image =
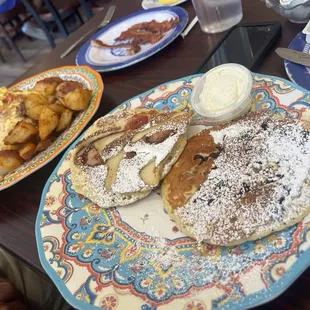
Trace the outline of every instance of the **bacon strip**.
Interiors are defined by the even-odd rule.
[[[127,54],[130,55],[131,55],[135,54],[139,52],[141,48],[139,45],[131,43],[122,43],[114,45],[110,45],[105,43],[100,40],[91,40],[91,46],[95,47],[104,48],[128,48]]]
[[[128,48],[127,55],[132,55],[138,53],[141,49],[140,45],[147,44],[155,44],[163,38],[164,33],[170,30],[178,24],[179,20],[177,17],[170,20],[165,21],[161,22],[157,22],[154,20],[133,25],[125,31],[123,31],[120,35],[115,41],[128,41],[128,43],[121,43],[114,45],[110,45],[103,42],[99,40],[91,40],[91,46],[102,48]]]

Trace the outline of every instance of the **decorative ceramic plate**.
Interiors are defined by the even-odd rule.
[[[81,132],[86,125],[91,119],[97,110],[99,106],[103,90],[103,83],[101,77],[98,73],[87,67],[66,66],[68,67],[61,67],[49,70],[24,80],[11,87],[10,90],[27,90],[33,88],[36,82],[46,77],[57,76],[65,80],[69,80],[81,82],[84,86],[93,90],[92,99],[88,109],[78,114],[73,121],[70,127],[61,134],[49,148],[37,154],[34,158],[20,166],[13,171],[6,175],[0,183],[0,191],[13,185],[47,164],[68,146]]]
[[[174,3],[165,5],[161,4],[159,0],[143,0],[142,3],[142,8],[146,10],[149,9],[158,7],[163,6],[174,6],[178,5],[187,1],[188,0],[182,0],[175,2]]]
[[[163,208],[161,197],[155,192],[136,203],[125,207],[102,209],[72,190],[69,167],[70,151],[69,149],[46,183],[43,193],[36,224],[36,237],[41,263],[62,294],[73,307],[78,309],[133,310],[175,310],[238,309],[251,307],[273,299],[286,289],[310,264],[310,215],[302,222],[283,231],[274,233],[263,239],[232,247],[223,247],[206,245],[198,250],[195,241],[180,233]],[[287,81],[267,76],[255,75],[253,109],[270,109],[277,113],[303,119],[309,119],[309,93]],[[157,87],[130,100],[119,106],[117,110],[154,108],[161,110],[191,110],[190,97],[193,87],[199,76],[190,76]],[[194,114],[190,130],[190,136],[209,125]],[[175,252],[179,260],[173,260]]]
[[[161,7],[148,10],[141,10],[116,21],[105,27],[90,38],[80,49],[76,57],[76,63],[79,65],[87,65],[100,72],[112,71],[130,66],[147,58],[160,51],[178,37],[185,27],[188,21],[188,14],[184,9],[177,7]],[[172,29],[164,34],[163,38],[155,44],[146,44],[141,46],[141,50],[136,54],[132,55],[127,55],[127,48],[115,48],[113,49],[105,48],[90,47],[90,41],[96,39],[100,40],[107,44],[112,45],[118,43],[114,40],[124,31],[136,24],[143,22],[148,22],[155,20],[158,22],[166,21],[176,17],[179,19],[179,23]]]
[[[301,65],[285,60],[284,62],[286,71],[288,76],[290,80],[306,89],[310,90],[310,67],[305,66]],[[309,54],[310,54],[310,44],[309,44],[305,41],[306,35],[300,32],[291,42],[289,46],[289,48],[294,50],[303,52]]]

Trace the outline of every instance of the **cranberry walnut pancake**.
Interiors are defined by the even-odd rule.
[[[284,229],[298,222],[310,212],[310,185],[309,180],[310,158],[310,132],[302,121],[288,118],[281,119],[271,112],[251,113],[238,120],[227,124],[214,127],[210,130],[205,130],[190,139],[184,151],[165,179],[162,186],[162,195],[166,209],[181,231],[194,238],[199,242],[205,242],[216,245],[231,246],[263,237],[273,232]]]
[[[96,121],[86,132],[82,139],[73,150],[70,161],[72,185],[74,190],[83,195],[102,207],[108,207],[126,205],[147,196],[153,188],[157,187],[161,179],[165,177],[184,149],[187,141],[187,130],[191,116],[188,112],[161,112],[151,109],[146,110],[130,110],[106,116]]]

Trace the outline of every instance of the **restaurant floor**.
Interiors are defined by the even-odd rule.
[[[49,53],[51,49],[47,41],[43,40],[34,39],[31,41],[24,36],[17,39],[16,43],[24,57],[26,58],[27,62],[24,63],[18,56],[17,54],[12,51],[8,49],[3,45],[1,45],[1,51],[6,61],[5,63],[0,62],[0,86],[7,86],[15,80],[22,74],[31,67],[39,62],[41,57]]]
[[[0,49],[6,61],[4,64],[0,59],[0,86],[8,86],[21,75],[27,70],[36,64],[40,62],[40,58],[48,54],[51,50],[48,41],[35,39],[31,41],[25,36],[20,36],[16,41],[16,43],[21,52],[24,56],[28,62],[22,62],[16,53],[6,48],[0,40]],[[93,10],[94,14],[96,14],[107,5],[112,1],[110,0],[96,0],[92,1],[93,5]],[[70,33],[75,30],[78,25],[76,23],[76,19],[66,21],[66,26]],[[81,9],[80,13],[85,22],[86,20],[85,15]],[[58,41],[59,42],[64,39],[58,38],[54,40],[57,46]]]
[[[8,86],[22,74],[27,70],[33,66],[39,63],[41,58],[50,52],[51,50],[50,46],[47,40],[32,39],[32,41],[24,35],[22,35],[17,38],[15,42],[16,44],[27,61],[24,63],[18,56],[18,55],[9,49],[0,41],[0,49],[4,57],[6,62],[4,63],[0,61],[0,86]],[[75,21],[77,20],[74,19],[66,21],[66,27],[70,33],[76,30],[80,24]],[[56,44],[64,39],[56,32],[56,38],[54,37]]]

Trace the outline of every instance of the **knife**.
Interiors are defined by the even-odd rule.
[[[303,52],[299,52],[291,49],[285,48],[277,48],[275,51],[280,57],[286,60],[299,64],[306,66],[310,66],[310,54],[305,53]]]
[[[99,30],[108,24],[111,20],[114,14],[116,7],[117,6],[110,6],[104,18],[100,24],[95,29],[91,29],[76,41],[66,50],[61,54],[60,58],[63,58],[67,56],[79,43],[83,41],[85,37],[94,32]]]
[[[196,15],[193,20],[191,22],[180,35],[181,35],[184,40],[185,37],[196,24],[198,22],[198,18]]]

